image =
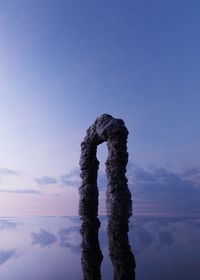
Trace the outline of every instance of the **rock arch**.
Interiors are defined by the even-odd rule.
[[[97,146],[106,141],[107,141],[108,151],[108,157],[106,161],[106,173],[108,181],[107,190],[107,211],[115,212],[115,209],[119,210],[123,212],[131,211],[131,207],[132,203],[131,198],[131,194],[128,188],[126,174],[126,166],[128,162],[127,142],[128,132],[123,120],[114,118],[111,115],[103,114],[95,120],[94,124],[87,129],[85,138],[81,144],[81,153],[80,164],[81,174],[80,174],[82,181],[79,191],[80,196],[79,209],[80,216],[88,213],[93,214],[96,216],[98,212],[98,196],[99,192],[98,190],[97,181],[99,162],[96,156],[97,150]]]

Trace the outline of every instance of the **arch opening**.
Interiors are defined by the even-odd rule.
[[[99,191],[97,183],[98,172],[100,163],[97,158],[97,149],[100,144],[107,141],[108,155],[105,163],[106,167],[107,186],[106,193],[106,202],[108,218],[108,226],[107,228],[109,253],[114,270],[114,279],[135,279],[135,260],[129,243],[128,234],[128,220],[132,213],[132,207],[131,194],[128,188],[126,174],[126,166],[128,161],[127,142],[128,131],[125,126],[122,120],[113,118],[112,116],[105,114],[96,119],[92,126],[88,129],[84,140],[81,144],[81,154],[80,163],[82,184],[79,189],[80,196],[79,207],[79,213],[81,217],[82,223],[80,232],[83,238],[81,246],[82,248],[82,264],[84,279],[101,279],[101,272],[100,268],[103,260],[103,257],[98,237],[98,231],[101,223],[97,217],[98,213],[98,201]]]
[[[97,158],[97,146],[104,142],[107,142],[108,152],[108,156],[106,162],[106,169],[107,183],[106,198],[107,212],[113,211],[120,206],[122,207],[121,211],[127,211],[128,206],[130,213],[132,203],[131,198],[131,194],[128,188],[127,179],[125,175],[126,171],[126,166],[128,162],[127,141],[128,131],[124,124],[123,120],[114,118],[110,115],[104,114],[95,120],[94,124],[87,129],[85,138],[81,144],[81,153],[80,164],[82,184],[79,189],[80,198],[79,205],[79,213],[82,215],[92,211],[96,216],[98,213],[98,207],[99,203],[98,201],[99,191],[97,183],[97,179],[99,167],[99,162]]]

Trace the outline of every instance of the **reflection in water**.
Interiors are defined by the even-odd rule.
[[[98,249],[93,250],[98,244],[98,238],[97,234],[99,222],[90,216],[90,220],[85,214],[85,222],[83,225],[84,240],[83,244],[87,250],[83,253],[80,249],[81,237],[79,232],[80,226],[80,219],[77,217],[66,217],[8,218],[0,218],[0,279],[5,280],[11,280],[15,279],[26,280],[62,280],[66,279],[75,280],[79,280],[83,279],[80,258],[82,253],[86,273],[88,269],[86,265],[92,264],[94,253]],[[199,240],[200,232],[200,217],[161,217],[157,216],[147,217],[134,215],[134,219],[129,219],[129,241],[135,254],[137,263],[136,276],[136,280],[167,280],[171,279],[180,280],[196,280],[200,279],[199,261],[200,259],[200,244]],[[117,279],[119,279],[120,269],[128,271],[131,266],[129,262],[126,266],[125,258],[121,257],[123,251],[125,256],[128,255],[124,241],[126,237],[127,226],[126,222],[122,223],[125,219],[120,219],[116,208],[114,212],[116,216],[108,217],[110,225],[108,227],[110,255],[112,259]],[[102,222],[99,237],[102,252],[104,256],[104,260],[101,266],[101,258],[96,260],[100,278],[100,264],[102,279],[107,280],[112,280],[113,270],[107,255],[108,251],[106,241],[106,228],[105,217],[101,217]],[[40,235],[37,236],[39,243],[32,243],[33,232],[38,234],[43,233],[40,240]],[[91,275],[85,276],[85,279],[98,279],[95,273],[93,278]],[[53,242],[48,233],[55,235],[57,241]],[[47,234],[43,234],[45,229]],[[88,244],[91,244],[88,250]]]
[[[112,262],[114,270],[114,280],[135,280],[135,260],[129,244],[128,233],[129,228],[128,225],[128,220],[131,215],[130,210],[129,212],[130,207],[127,207],[127,203],[122,205],[118,204],[118,208],[114,209],[110,206],[109,209],[112,210],[108,215],[108,229],[109,247],[110,255]],[[81,258],[84,280],[97,280],[101,279],[101,274],[100,269],[103,258],[99,243],[98,235],[98,231],[100,226],[100,221],[91,209],[90,214],[87,212],[81,216],[82,223],[81,227],[82,243],[81,245],[82,249],[82,260]],[[82,208],[82,213],[84,213]]]
[[[101,252],[99,244],[98,235],[98,231],[100,224],[100,223],[99,219],[95,216],[91,214],[87,214],[82,216],[81,234],[83,239],[81,244],[82,250],[82,256],[81,260],[84,278],[84,280],[97,280],[101,279],[101,275],[100,268],[103,258],[102,252]]]
[[[129,218],[131,215],[130,209],[131,201],[124,203],[119,204],[115,203],[114,205],[119,205],[116,207],[108,206],[111,211],[108,215],[108,229],[109,247],[110,255],[112,262],[114,270],[114,280],[135,280],[135,259],[130,247],[129,242],[128,233],[129,229],[128,222]]]
[[[129,228],[128,223],[129,218],[131,215],[130,208],[131,210],[131,200],[117,203],[117,199],[115,202],[108,206],[109,211],[108,218],[108,231],[109,247],[110,255],[114,270],[114,280],[135,280],[135,259],[130,247],[129,243],[128,232]],[[98,235],[98,231],[100,226],[100,222],[97,217],[97,213],[91,209],[88,211],[84,211],[84,204],[82,204],[80,210],[82,223],[81,227],[82,243],[81,248],[82,246],[82,265],[84,280],[97,280],[101,279],[101,273],[100,269],[103,258],[99,243]]]
[[[15,249],[10,249],[12,250],[7,249],[9,250],[0,250],[0,266],[9,260],[15,257],[17,257],[17,254]]]
[[[33,245],[37,244],[41,246],[42,247],[44,247],[49,246],[53,244],[57,241],[57,237],[53,234],[46,230],[42,228],[41,228],[39,232],[40,233],[34,233],[34,232],[31,234],[32,238],[32,243]]]

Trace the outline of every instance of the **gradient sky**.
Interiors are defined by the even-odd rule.
[[[124,120],[130,132],[128,145],[130,165],[132,167],[133,183],[138,184],[135,189],[140,208],[156,207],[158,200],[147,200],[145,188],[156,177],[159,182],[157,188],[149,186],[155,199],[154,192],[160,188],[168,209],[166,194],[182,194],[183,206],[189,193],[193,198],[200,193],[200,145],[199,141],[200,135],[199,123],[200,85],[199,77],[200,69],[200,19],[199,15],[200,1],[172,0],[113,1],[49,0],[0,0],[0,124],[1,129],[0,148],[0,210],[2,215],[21,214],[61,215],[77,213],[78,190],[78,163],[80,155],[80,143],[85,135],[85,131],[100,114],[107,113]],[[99,157],[102,163],[106,160],[106,149],[104,144],[99,150]],[[102,189],[102,200],[106,190]],[[144,181],[149,183],[143,187]],[[141,187],[137,193],[137,186]]]

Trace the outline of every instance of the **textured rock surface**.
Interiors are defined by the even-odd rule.
[[[81,144],[81,154],[80,163],[82,183],[79,189],[80,197],[79,211],[82,215],[83,208],[86,213],[92,209],[95,216],[98,212],[98,196],[97,177],[99,165],[96,155],[98,145],[107,140],[108,152],[108,157],[106,163],[106,174],[108,179],[107,196],[107,208],[108,212],[115,209],[118,203],[127,201],[127,203],[123,203],[122,211],[126,211],[127,206],[131,212],[131,195],[127,185],[127,179],[125,175],[126,171],[126,166],[128,161],[127,142],[128,131],[124,124],[123,120],[114,118],[110,115],[104,113],[102,116],[98,117],[92,126],[87,131],[84,140]],[[84,205],[84,208],[81,206]]]

